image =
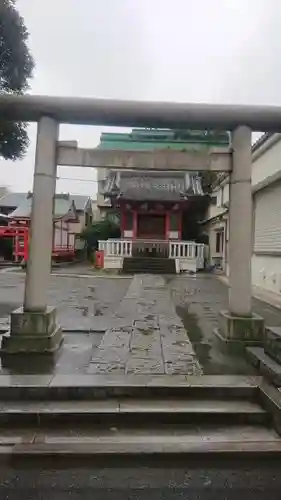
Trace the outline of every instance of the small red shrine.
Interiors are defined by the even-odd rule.
[[[112,206],[119,211],[121,223],[121,238],[135,240],[182,240],[182,213],[187,210],[194,197],[203,195],[201,181],[196,175],[179,172],[174,173],[143,172],[111,171],[107,183],[104,195],[111,199]]]

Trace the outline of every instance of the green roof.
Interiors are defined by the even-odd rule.
[[[229,145],[229,137],[227,132],[205,131],[192,131],[161,129],[134,129],[129,133],[102,133],[98,148],[102,149],[131,150],[171,149],[178,150],[184,150],[196,147],[199,149],[213,147],[224,147]]]

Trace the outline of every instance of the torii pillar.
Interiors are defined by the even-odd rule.
[[[230,198],[229,221],[229,310],[220,312],[219,323],[219,336],[228,341],[242,341],[250,344],[262,343],[264,339],[264,320],[252,312],[252,291],[251,270],[252,248],[252,192],[251,181],[252,159],[251,128],[241,125],[232,132],[232,171],[230,177]]]
[[[56,181],[57,159],[57,146],[59,126],[56,120],[47,116],[43,116],[38,123],[32,202],[31,223],[31,234],[25,286],[24,305],[11,313],[11,331],[2,336],[1,352],[12,354],[52,353],[58,349],[62,341],[62,330],[56,323],[56,309],[47,305],[47,293],[51,267],[53,232],[53,211]]]

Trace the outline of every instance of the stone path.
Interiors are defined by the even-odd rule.
[[[220,310],[228,309],[228,289],[226,285],[220,281],[215,276],[209,275],[199,274],[196,276],[180,276],[172,278],[168,283],[173,301],[176,307],[177,312],[183,321],[192,342],[193,347],[205,374],[211,375],[230,374],[243,375],[255,373],[254,368],[245,356],[244,349],[218,342],[217,338],[214,334],[214,329],[218,327],[218,315]],[[265,319],[267,326],[281,326],[281,311],[259,300],[253,298],[253,310]]]
[[[139,275],[134,277],[123,300],[117,309],[114,316],[117,323],[121,321],[123,324],[107,330],[99,346],[90,362],[87,374],[94,374],[114,373],[119,374],[185,374],[189,375],[202,373],[199,363],[195,355],[190,341],[182,323],[177,315],[166,283],[162,277],[150,275]]]
[[[108,327],[112,325],[112,316],[126,292],[130,283],[130,278],[124,277],[119,279],[108,277],[98,278],[94,276],[85,277],[81,277],[73,275],[68,277],[51,275],[48,290],[48,303],[57,307],[57,320],[61,325],[64,331],[71,332],[104,332]],[[22,305],[24,292],[25,274],[13,272],[7,273],[0,273],[0,331],[9,330],[10,316],[11,311]],[[77,272],[77,268],[71,268],[72,270]]]

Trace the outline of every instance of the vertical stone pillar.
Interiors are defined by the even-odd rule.
[[[25,289],[24,306],[11,313],[11,330],[2,336],[1,350],[3,353],[18,354],[53,353],[59,348],[62,342],[62,330],[56,322],[56,311],[54,307],[47,306],[47,289],[51,267],[51,259],[53,239],[53,212],[56,178],[56,151],[58,135],[58,124],[54,119],[47,117],[42,117],[38,124],[32,203],[31,224],[31,234],[28,257]]]
[[[229,246],[229,260],[230,268],[229,283],[230,287],[229,298],[229,310],[232,315],[246,317],[251,315],[252,290],[251,283],[252,234],[252,201],[251,178],[252,153],[251,150],[251,130],[245,126],[239,126],[232,134],[233,168],[230,178],[230,199],[229,222],[229,233],[230,237]]]
[[[252,255],[252,200],[251,177],[252,154],[251,149],[251,130],[246,126],[239,126],[232,132],[232,146],[233,164],[230,179],[229,239],[229,310],[220,312],[219,323],[219,336],[228,341],[242,341],[246,343],[262,343],[264,339],[264,319],[252,313],[251,259]]]
[[[33,189],[31,221],[31,236],[29,246],[29,256],[27,264],[27,270],[24,301],[24,311],[45,311],[47,302],[47,288],[51,267],[51,259],[53,236],[53,210],[56,180],[56,148],[57,144],[59,127],[57,122],[53,118],[47,117],[42,117],[38,124]]]

